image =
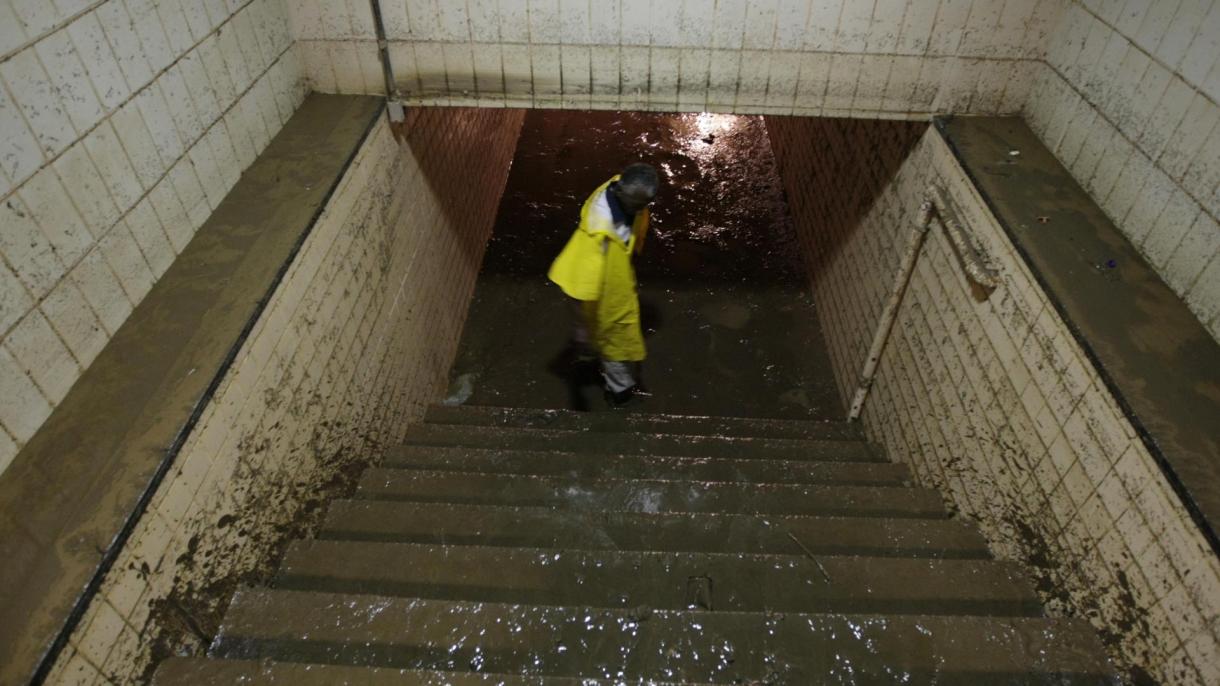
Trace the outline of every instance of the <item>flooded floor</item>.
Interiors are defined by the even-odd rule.
[[[605,411],[596,369],[574,364],[567,347],[570,328],[562,292],[546,278],[547,269],[576,227],[582,203],[594,189],[630,162],[645,161],[657,167],[663,187],[653,208],[652,230],[636,265],[648,353],[642,378],[653,395],[636,405],[640,411],[708,415],[838,420],[844,416],[762,117],[701,114],[670,115],[533,110],[528,113],[453,370],[450,403]]]

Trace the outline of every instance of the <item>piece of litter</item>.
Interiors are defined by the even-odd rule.
[[[1037,221],[1042,224],[1047,224],[1050,220],[1049,216],[1038,216]]]
[[[1021,154],[1020,150],[1014,149],[1013,149],[1008,152],[1009,156],[1011,156],[1015,157],[1020,155]]]

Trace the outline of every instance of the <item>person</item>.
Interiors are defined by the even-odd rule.
[[[639,379],[640,364],[646,357],[632,256],[642,250],[649,223],[649,208],[660,188],[656,170],[648,164],[634,163],[597,188],[587,199],[581,209],[579,225],[550,268],[548,278],[559,286],[568,299],[574,321],[573,342],[576,346],[590,349],[598,356],[607,399],[614,407],[624,405],[642,391]]]

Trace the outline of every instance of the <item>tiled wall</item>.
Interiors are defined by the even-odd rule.
[[[1001,277],[1001,285],[986,303],[975,302],[944,234],[934,221],[886,349],[862,420],[867,433],[895,458],[909,463],[920,482],[938,488],[962,515],[979,521],[997,554],[1027,563],[1053,611],[1086,617],[1094,623],[1117,661],[1166,684],[1220,684],[1220,565],[1155,463],[938,134],[894,122],[768,118],[767,122],[813,277],[813,288],[844,402],[854,390],[884,302],[891,289],[902,251],[912,238],[912,223],[929,182],[943,186]]]
[[[105,0],[0,0],[0,472],[34,433],[242,173],[297,107],[304,94],[283,0]]]
[[[904,117],[935,112],[1017,112],[1023,103],[1047,34],[1059,16],[1062,0],[631,0],[380,0],[397,87],[408,100],[425,103],[681,111],[718,111]],[[306,73],[313,88],[327,92],[375,93],[384,91],[369,0],[289,0],[294,35],[300,42]]]
[[[1051,36],[1046,61],[1041,66],[1025,114],[1034,130],[1214,335],[1220,340],[1220,109],[1220,6],[1215,0],[1133,2],[1089,0],[1070,3],[1062,21]]]
[[[405,143],[396,142],[384,117],[361,149],[180,455],[55,670],[50,684],[131,683],[149,663],[151,652],[192,644],[182,618],[188,616],[206,631],[213,630],[233,587],[223,582],[259,572],[273,550],[311,510],[325,484],[377,457],[381,445],[399,441],[403,430],[443,388],[523,119],[520,110],[412,110],[405,126]]]

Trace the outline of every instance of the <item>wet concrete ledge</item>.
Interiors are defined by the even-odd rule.
[[[51,647],[65,640],[102,575],[111,563],[236,354],[383,107],[380,98],[311,94],[243,176],[3,475],[0,486],[0,683],[23,683],[33,675]]]
[[[1220,553],[1220,368],[1220,347],[1203,326],[1022,120],[1013,117],[941,118],[936,124],[1062,317],[1196,521],[1215,552]]]

